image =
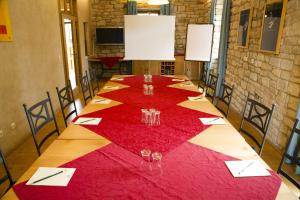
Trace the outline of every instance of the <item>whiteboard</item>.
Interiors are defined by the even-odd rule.
[[[214,30],[213,24],[190,24],[188,25],[187,36],[186,47],[185,56],[185,60],[198,61],[206,61],[210,62],[211,58],[212,49],[213,35],[213,28]]]
[[[129,15],[125,15],[125,60],[175,60],[174,54],[175,38],[175,16],[145,16]]]

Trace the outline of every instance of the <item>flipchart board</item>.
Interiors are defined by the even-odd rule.
[[[213,24],[190,24],[188,25],[187,34],[186,46],[185,55],[185,60],[190,61],[201,61],[210,62],[211,60],[212,49],[213,37],[213,32],[214,28]]]
[[[125,15],[125,60],[175,60],[174,54],[175,38],[175,16],[147,16],[129,15]]]

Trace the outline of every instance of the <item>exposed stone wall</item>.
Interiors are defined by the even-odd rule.
[[[184,53],[185,47],[186,33],[187,23],[208,23],[209,19],[209,15],[211,0],[170,0],[171,4],[171,14],[176,16],[176,42],[175,49],[176,53]],[[95,38],[95,28],[98,26],[124,26],[124,16],[127,11],[126,4],[127,0],[91,0],[90,11],[91,9],[91,20],[90,18],[92,38]],[[94,46],[94,55],[103,56],[123,56],[124,52],[124,46],[120,45],[121,46]],[[154,8],[147,4],[142,2],[137,4],[139,8]]]
[[[300,4],[299,0],[290,0],[288,3],[284,28],[281,40],[281,46],[279,55],[259,51],[259,44],[262,21],[266,0],[238,0],[232,2],[230,32],[228,55],[226,77],[226,81],[235,85],[235,89],[232,104],[234,108],[241,112],[244,107],[248,91],[261,102],[269,106],[273,103],[277,104],[275,110],[270,126],[269,135],[268,139],[279,148],[284,147],[294,122],[300,95]],[[254,8],[253,13],[252,27],[250,33],[249,48],[241,48],[237,46],[237,31],[239,20],[239,13],[240,9],[251,5],[252,2]]]
[[[177,53],[184,53],[185,49],[186,36],[187,26],[190,23],[208,23],[209,21],[210,10],[211,0],[173,0],[172,3],[172,14],[176,16],[176,41],[175,48]]]
[[[90,21],[91,25],[91,36],[92,40],[93,52],[94,55],[107,56],[123,56],[124,50],[124,46],[122,45],[110,46],[96,46],[95,43],[95,28],[98,27],[107,27],[109,26],[113,27],[124,26],[124,15],[125,15],[127,11],[126,6],[126,0],[91,0],[90,5],[90,11],[91,17]]]

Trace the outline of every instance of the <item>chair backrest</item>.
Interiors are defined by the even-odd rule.
[[[8,167],[6,162],[2,151],[0,149],[0,162],[4,169],[4,173],[3,177],[1,174],[0,181],[0,185],[4,184],[7,180],[9,182],[9,186],[2,192],[0,194],[1,194],[0,197],[1,197],[13,186],[14,182],[9,171]]]
[[[206,96],[211,98],[213,103],[214,100],[216,91],[216,90],[218,79],[218,75],[215,75],[211,73],[210,72],[207,84]]]
[[[295,170],[300,167],[300,157],[299,153],[300,149],[300,134],[299,121],[297,118],[293,128],[284,151],[280,164],[277,171],[278,174],[281,174],[294,184],[298,189],[300,189],[300,185],[299,178],[295,178],[300,176],[298,175],[300,174],[296,174]],[[285,161],[288,165],[286,171],[284,168],[286,167],[283,167],[284,163]],[[292,154],[289,153],[290,150],[293,149]],[[291,173],[294,171],[295,173]]]
[[[40,149],[45,141],[53,134],[56,133],[59,135],[59,131],[54,113],[51,100],[50,97],[49,92],[47,92],[47,98],[39,102],[28,108],[26,104],[23,104],[23,105],[26,115],[32,134],[37,150],[39,155],[41,154]],[[44,135],[45,136],[41,138],[41,141],[38,141],[37,135],[41,130],[42,128],[51,123],[54,123],[55,126],[53,130]]]
[[[90,68],[89,70],[90,78],[91,87],[93,95],[94,96],[96,95],[100,88],[99,87],[99,79],[97,77],[97,70],[94,66],[94,68]]]
[[[86,70],[85,72],[85,75],[80,78],[80,83],[82,91],[85,104],[86,105],[88,100],[91,99],[92,99],[92,97],[90,87],[88,75]]]
[[[56,89],[57,93],[61,109],[65,124],[66,127],[67,125],[68,120],[74,113],[77,117],[77,111],[75,103],[75,101],[71,84],[69,80],[64,88],[60,89],[57,86]]]
[[[204,66],[203,65],[201,72],[199,81],[198,86],[198,88],[200,88],[204,89],[207,85],[207,81],[208,69]]]
[[[219,110],[227,117],[229,109],[231,102],[232,97],[234,88],[234,86],[230,87],[230,86],[224,83],[222,83],[221,88],[222,89],[221,96],[217,98],[217,102],[216,106],[218,109]],[[225,110],[221,109],[218,105],[219,100],[220,101],[223,102],[226,106]]]
[[[261,155],[261,152],[263,148],[268,130],[272,115],[275,106],[273,103],[271,109],[260,103],[254,100],[249,98],[249,94],[244,108],[243,117],[241,122],[239,131],[243,132],[247,135],[257,144],[260,149],[259,151],[259,155]],[[257,130],[259,130],[263,137],[260,143],[258,139],[257,139],[247,130],[243,126],[245,121],[249,123],[254,126]]]

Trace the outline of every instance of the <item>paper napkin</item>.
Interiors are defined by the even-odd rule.
[[[219,117],[215,118],[199,118],[200,121],[205,125],[220,125],[227,124],[225,120],[223,118]]]
[[[34,174],[27,182],[26,185],[34,185],[53,186],[67,186],[73,175],[76,169],[77,168],[56,168],[44,167],[40,167]]]
[[[90,102],[93,104],[110,104],[112,101],[113,100],[107,99],[94,99]]]
[[[257,160],[244,160],[240,161],[225,161],[226,166],[227,166],[231,173],[234,177],[243,177],[262,176],[269,176],[271,175],[267,169]]]
[[[172,79],[173,82],[184,82],[186,80],[184,79]]]
[[[123,78],[112,78],[109,80],[118,81],[123,81],[125,79]]]
[[[180,84],[180,87],[190,87],[194,85],[190,82],[185,82],[187,83]]]
[[[187,98],[191,101],[207,101],[207,99],[203,98],[206,96],[204,95],[200,95],[200,96],[193,97],[189,97]]]
[[[119,89],[119,86],[104,86],[104,88],[102,89],[111,90]]]
[[[83,117],[79,117],[75,122],[74,124],[77,125],[98,125],[102,119],[103,118],[93,118]]]

